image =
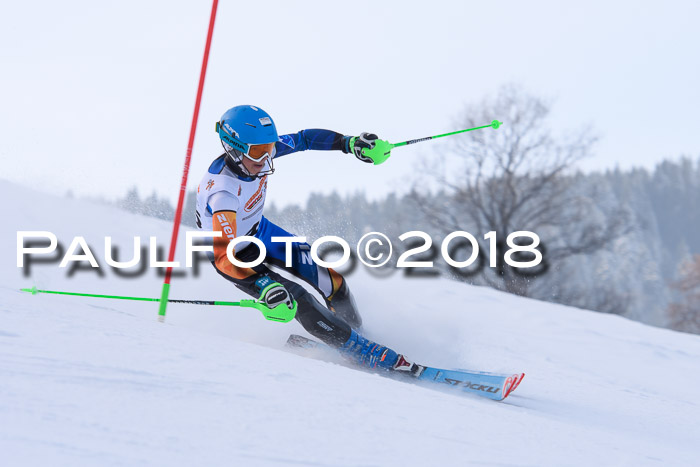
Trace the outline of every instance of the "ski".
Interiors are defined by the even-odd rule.
[[[415,380],[439,384],[454,388],[463,392],[474,394],[494,400],[501,401],[510,395],[518,386],[524,378],[525,373],[506,374],[467,370],[463,369],[451,370],[419,365],[423,369],[415,375]],[[320,349],[337,352],[323,343],[298,335],[289,335],[286,346],[293,348],[306,349]]]
[[[465,392],[474,394],[494,400],[500,401],[509,396],[512,392],[520,383],[524,377],[524,373],[510,375],[458,370],[449,370],[430,367],[426,367],[418,378],[419,380],[445,384]]]
[[[293,348],[312,349],[317,348],[320,346],[330,349],[330,347],[317,341],[304,337],[299,335],[291,334],[288,338],[286,345],[288,347]]]

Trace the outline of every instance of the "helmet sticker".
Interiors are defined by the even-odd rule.
[[[262,117],[264,118],[260,118],[259,121],[261,125],[266,126],[272,125],[272,122],[270,118],[268,117]]]
[[[227,123],[224,123],[224,127],[232,136],[237,137],[238,137],[238,133]]]

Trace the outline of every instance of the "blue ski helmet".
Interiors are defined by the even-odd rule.
[[[261,177],[274,172],[272,160],[275,154],[274,147],[266,159],[268,167],[257,174],[250,174],[242,163],[244,156],[256,161],[261,160],[250,156],[252,145],[265,145],[278,142],[278,136],[275,124],[267,112],[257,107],[250,105],[239,105],[226,111],[216,125],[216,129],[226,153],[236,167],[240,169],[244,175]]]

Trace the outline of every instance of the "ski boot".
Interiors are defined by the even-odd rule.
[[[339,348],[340,353],[358,366],[370,369],[376,369],[399,372],[416,377],[420,376],[425,367],[411,362],[404,357],[404,356],[385,346],[380,345],[361,336],[353,329],[351,335],[345,344]]]

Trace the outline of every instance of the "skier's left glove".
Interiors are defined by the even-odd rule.
[[[389,158],[392,145],[386,141],[379,139],[375,134],[364,132],[359,136],[354,137],[346,136],[345,144],[343,151],[347,153],[353,153],[355,157],[364,162],[378,165],[386,161]]]
[[[255,285],[260,295],[258,302],[265,304],[268,308],[273,309],[282,304],[284,304],[291,310],[295,309],[295,305],[296,305],[292,296],[283,284],[272,280],[269,276],[263,275],[255,281]]]

